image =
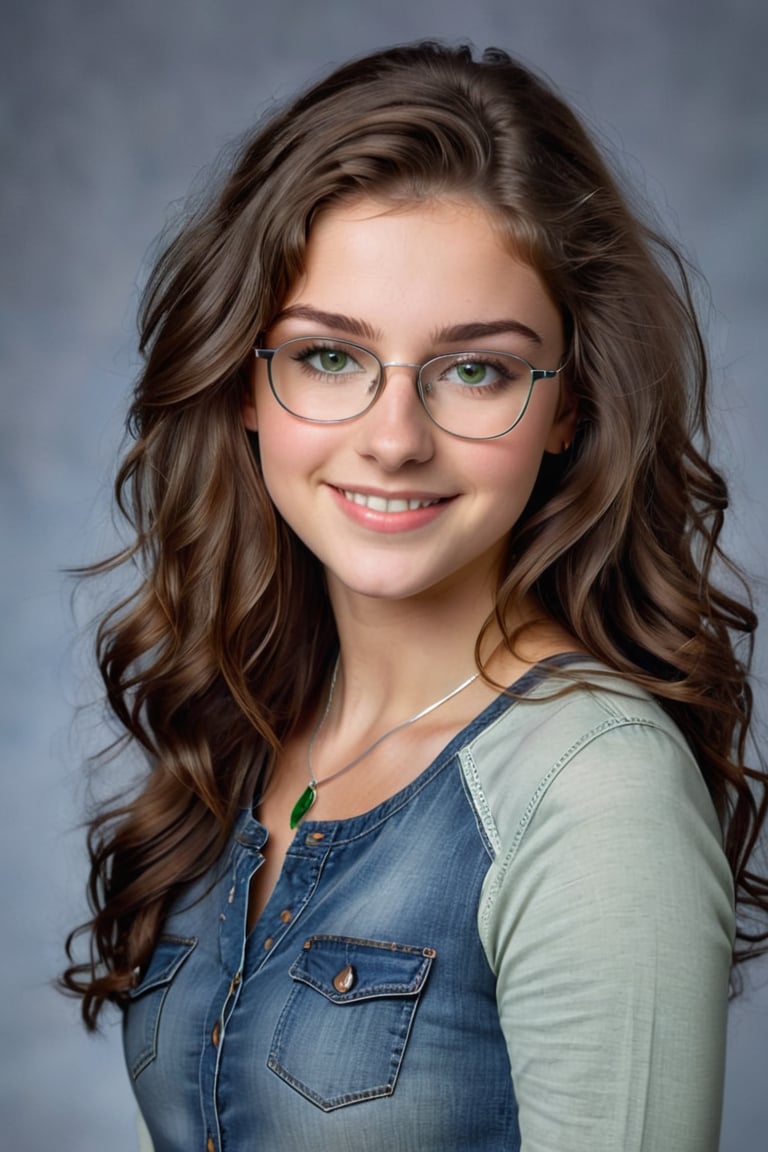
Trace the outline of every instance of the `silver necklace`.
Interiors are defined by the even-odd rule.
[[[381,744],[386,739],[400,730],[418,721],[446,703],[465,689],[478,678],[479,673],[475,673],[445,695],[414,715],[404,720],[385,732],[347,764],[322,780],[318,780],[315,774],[312,761],[312,753],[317,739],[330,711],[336,685],[340,661],[337,659],[334,669],[325,706],[321,716],[311,734],[307,751],[307,766],[309,783],[296,802],[290,814],[290,827],[294,830],[314,804],[318,788],[349,771]]]

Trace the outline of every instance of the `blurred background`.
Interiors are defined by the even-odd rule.
[[[63,936],[84,914],[85,856],[79,822],[85,809],[83,758],[108,738],[102,723],[86,643],[77,635],[96,607],[90,592],[79,599],[75,618],[62,568],[98,559],[114,544],[109,498],[129,390],[138,367],[134,315],[151,245],[203,169],[263,112],[350,55],[425,36],[504,47],[550,76],[620,161],[709,280],[708,331],[714,359],[714,430],[717,460],[729,479],[733,501],[727,544],[755,579],[758,602],[768,608],[761,581],[766,570],[768,390],[765,385],[768,229],[768,83],[764,60],[768,15],[764,0],[472,0],[391,0],[387,3],[233,0],[3,0],[0,42],[0,187],[2,266],[0,277],[0,476],[2,636],[0,858],[0,980],[4,998],[0,1055],[0,1128],[3,1146],[21,1152],[130,1152],[135,1146],[133,1100],[121,1063],[119,1027],[114,1016],[97,1039],[85,1037],[75,1006],[51,990],[50,981],[63,964]],[[762,1152],[768,1130],[768,967],[755,967],[732,1013],[722,1152]],[[758,646],[756,694],[762,710],[768,653],[764,637]]]

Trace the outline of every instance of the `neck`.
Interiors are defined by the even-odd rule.
[[[360,726],[378,719],[383,726],[425,706],[476,671],[475,646],[484,623],[493,611],[494,598],[492,588],[460,589],[397,601],[350,596],[346,590],[339,590],[328,581],[340,643],[341,670],[330,727],[344,726],[344,717],[352,713]],[[501,645],[501,633],[495,624],[489,631],[481,648],[481,659],[502,682],[506,682],[506,661],[493,654]],[[535,602],[520,607],[519,618],[512,621],[513,627],[536,614]],[[523,669],[519,660],[512,669],[511,679]]]

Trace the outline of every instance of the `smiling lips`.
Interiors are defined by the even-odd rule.
[[[400,513],[422,509],[440,503],[440,498],[387,498],[383,496],[342,489],[342,493],[346,499],[358,505],[379,513]]]

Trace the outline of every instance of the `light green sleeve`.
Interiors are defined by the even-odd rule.
[[[703,779],[675,727],[616,717],[584,738],[558,742],[566,750],[519,803],[506,804],[513,825],[502,828],[493,821],[493,796],[486,797],[487,815],[499,852],[486,880],[478,922],[486,953],[497,978],[499,1013],[508,1048],[519,1113],[523,1152],[717,1152],[724,1071],[728,984],[734,924],[731,875],[721,848],[716,818]],[[538,727],[538,745],[550,738]],[[507,765],[507,781],[516,771],[515,763]]]
[[[137,1115],[138,1147],[138,1152],[154,1152],[152,1140],[142,1115],[139,1111]]]

